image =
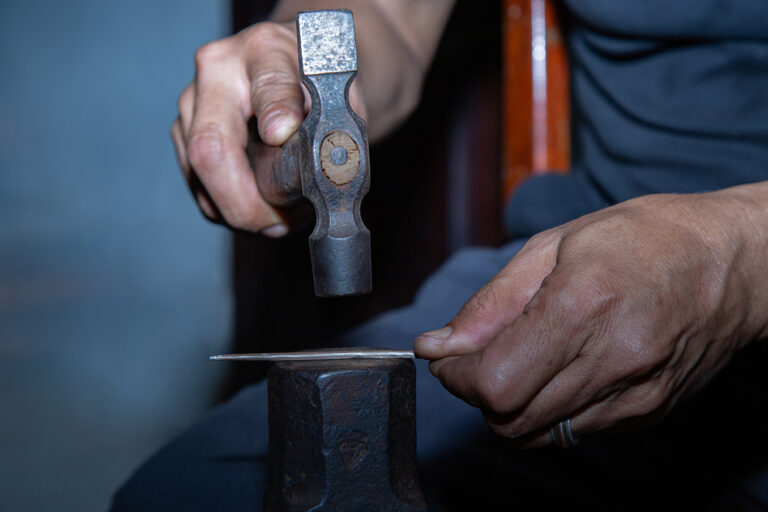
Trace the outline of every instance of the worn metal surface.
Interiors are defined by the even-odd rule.
[[[349,88],[357,72],[357,59],[352,12],[345,10],[303,12],[297,15],[297,31],[301,77],[311,96],[312,108],[297,133],[280,151],[262,148],[257,156],[269,164],[257,176],[260,191],[266,200],[275,206],[287,206],[304,196],[313,204],[316,215],[316,224],[309,241],[316,296],[358,295],[370,292],[372,287],[371,271],[370,234],[360,215],[360,205],[369,188],[370,174],[367,133],[363,120],[356,115],[349,104]],[[339,159],[340,151],[333,150],[341,146],[349,158]],[[329,157],[332,152],[337,156],[336,161]]]
[[[391,358],[387,359],[359,359],[343,361],[295,361],[275,363],[268,374],[269,394],[269,482],[264,505],[268,511],[335,511],[418,511],[426,509],[417,478],[415,411],[415,368],[412,360]]]
[[[310,75],[353,71],[357,71],[357,58],[353,20],[351,12],[347,10],[328,10],[326,11],[313,11],[301,12],[297,14],[297,26],[300,57],[300,66],[304,75]]]
[[[362,347],[351,349],[330,348],[326,349],[285,352],[252,353],[236,354],[226,354],[210,356],[210,360],[247,361],[281,361],[304,360],[329,360],[352,359],[377,359],[394,358],[415,359],[413,351],[408,351]]]

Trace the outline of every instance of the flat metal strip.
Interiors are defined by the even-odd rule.
[[[358,347],[351,349],[338,348],[288,352],[249,353],[237,354],[223,354],[210,356],[210,360],[243,361],[280,361],[303,360],[327,360],[350,359],[375,359],[398,358],[415,359],[414,353],[409,351],[363,347]]]

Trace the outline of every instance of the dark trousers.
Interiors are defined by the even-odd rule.
[[[706,389],[677,408],[660,425],[632,432],[606,434],[583,440],[578,447],[567,450],[555,448],[516,452],[490,432],[479,412],[446,392],[429,373],[425,361],[417,361],[417,429],[421,482],[430,510],[547,510],[647,510],[768,510],[768,428],[760,419],[768,407],[768,373],[765,343],[756,344],[741,353]],[[161,511],[261,510],[267,469],[267,398],[265,382],[245,389],[227,403],[219,406],[143,464],[115,494],[113,511]],[[426,281],[410,306],[384,314],[346,335],[338,345],[361,345],[407,349],[419,333],[441,327],[453,317],[465,301],[511,259],[524,242],[520,239],[499,249],[479,248],[461,250]]]

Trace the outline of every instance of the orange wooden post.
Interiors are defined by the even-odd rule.
[[[567,172],[570,166],[570,109],[568,63],[562,34],[557,24],[557,13],[552,0],[503,0],[503,83],[502,182],[503,198],[507,198],[521,180],[530,175],[548,172]]]

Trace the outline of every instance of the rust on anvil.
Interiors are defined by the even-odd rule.
[[[268,374],[269,402],[269,482],[265,497],[267,511],[421,511],[426,510],[417,475],[415,413],[415,368],[412,360],[398,358],[314,361],[288,361],[275,363]]]

